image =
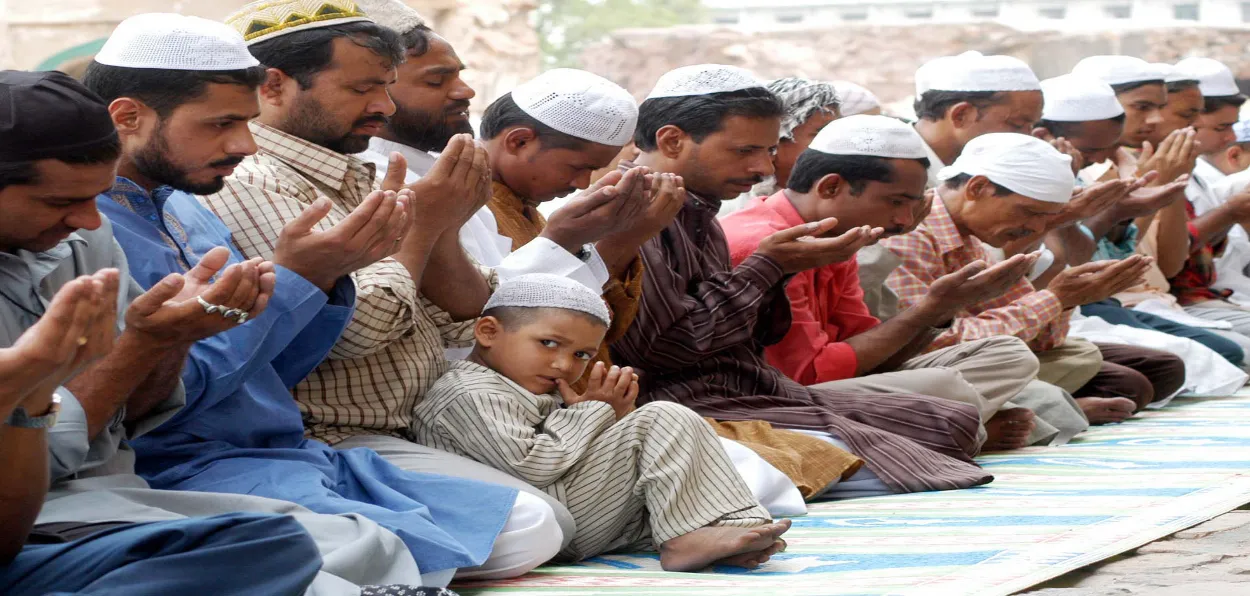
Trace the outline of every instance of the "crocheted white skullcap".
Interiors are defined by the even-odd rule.
[[[1175,65],[1175,70],[1183,74],[1187,79],[1198,80],[1199,88],[1204,97],[1225,97],[1242,95],[1232,72],[1224,63],[1214,59],[1202,57],[1195,57],[1182,60]]]
[[[1077,122],[1104,120],[1117,117],[1125,113],[1111,86],[1100,80],[1072,74],[1068,74],[1046,80],[1041,83],[1044,99],[1043,119],[1052,121]]]
[[[506,307],[535,308],[553,308],[584,313],[601,321],[606,325],[610,325],[611,315],[602,297],[581,283],[562,276],[545,273],[531,273],[517,276],[501,282],[484,307],[484,312],[495,308]]]
[[[959,55],[942,57],[927,62],[916,71],[915,80],[917,98],[930,91],[981,92],[1035,91],[1040,89],[1039,80],[1027,64],[1014,57],[997,55],[987,56],[975,51],[970,51]]]
[[[763,88],[764,84],[748,71],[739,67],[715,64],[703,64],[677,68],[662,75],[646,99],[703,95],[738,91],[753,88]]]
[[[425,19],[413,8],[401,0],[356,0],[357,6],[373,21],[383,26],[402,34],[406,33],[425,24]]]
[[[1048,143],[1029,135],[1014,133],[992,133],[979,136],[970,141],[953,164],[942,169],[938,175],[939,180],[945,181],[963,174],[984,176],[993,182],[1009,189],[1015,193],[1037,200],[1055,203],[1068,203],[1076,180],[1071,168],[1071,157],[1061,153]]]
[[[511,93],[513,100],[519,108],[542,123],[563,133],[588,141],[616,147],[624,146],[632,138],[638,118],[638,107],[632,95],[620,86],[600,76],[581,70],[561,68],[548,71],[514,89]]]
[[[1126,84],[1156,81],[1164,82],[1169,74],[1154,65],[1136,57],[1117,55],[1102,55],[1087,57],[1078,62],[1071,72],[1074,74],[1098,79],[1112,86]]]
[[[860,114],[881,106],[879,99],[869,89],[849,81],[836,81],[832,83],[838,95],[840,113],[844,116],[850,116]]]
[[[833,121],[819,132],[811,144],[810,149],[833,155],[867,156],[900,159],[918,159],[928,157],[923,140],[912,127],[897,119],[878,115],[855,115]]]
[[[242,70],[259,65],[258,61],[251,55],[243,38],[236,30],[222,23],[197,17],[170,13],[147,13],[130,17],[119,24],[93,59],[98,63],[114,67],[198,71],[215,71]]]
[[[1165,63],[1150,63],[1151,66],[1163,73],[1164,77],[1164,82],[1169,84],[1187,81],[1198,82],[1196,79],[1181,71],[1173,65]]]

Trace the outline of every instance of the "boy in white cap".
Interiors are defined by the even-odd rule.
[[[1162,110],[1169,100],[1165,79],[1168,75],[1163,70],[1135,57],[1112,55],[1085,57],[1073,67],[1072,74],[1103,81],[1112,87],[1125,110],[1126,119],[1121,145],[1140,149],[1146,141],[1152,140],[1162,122]]]
[[[905,262],[886,282],[899,294],[901,305],[919,304],[937,278],[986,256],[982,243],[999,247],[1019,238],[1043,233],[1071,199],[1074,182],[1070,157],[1062,154],[1046,142],[1027,135],[996,133],[975,138],[956,162],[939,174],[943,181],[926,222],[910,234],[886,239],[884,243]],[[1037,290],[1023,279],[1000,297],[981,301],[960,311],[949,330],[937,336],[929,350],[991,335],[1008,334],[1025,340],[1040,353],[1060,345],[1066,338],[1071,309],[1103,299],[1136,283],[1150,262],[1137,255],[1121,261],[1092,263],[1060,272],[1045,289]],[[1155,399],[1171,396],[1184,380],[1182,362],[1170,354],[1150,352],[1133,358],[1135,369],[1105,361],[1099,373],[1073,393],[1090,423],[1120,422]]]
[[[675,221],[642,248],[645,279],[637,318],[624,337],[611,346],[614,363],[636,367],[641,377],[641,401],[676,401],[716,420],[763,420],[782,427],[810,431],[864,459],[864,469],[834,486],[834,497],[961,488],[988,482],[991,478],[971,462],[979,447],[980,417],[975,407],[937,398],[903,394],[854,393],[805,387],[766,363],[761,349],[782,337],[791,317],[784,295],[785,276],[850,258],[858,248],[875,239],[882,230],[859,228],[836,238],[809,238],[824,234],[832,222],[798,225],[764,239],[756,253],[733,268],[723,230],[716,219],[722,201],[734,198],[773,173],[772,152],[779,143],[783,105],[752,74],[740,68],[709,64],[679,68],[662,76],[640,109],[639,125],[634,138],[641,152],[638,164],[682,177],[688,195]],[[855,471],[852,462],[838,464],[847,474]]]
[[[1042,101],[1039,80],[1026,63],[1010,56],[987,56],[971,51],[955,56],[939,57],[921,66],[915,73],[915,109],[918,120],[914,126],[925,142],[930,160],[929,181],[931,186],[938,184],[937,172],[958,157],[967,143],[981,134],[996,132],[1028,133],[1042,114]]]
[[[456,362],[416,408],[412,433],[424,444],[458,453],[508,472],[540,488],[566,504],[577,522],[577,534],[560,556],[575,561],[606,552],[632,548],[658,549],[662,568],[669,571],[696,571],[713,564],[756,567],[784,547],[780,538],[791,522],[773,523],[739,477],[710,427],[695,412],[674,403],[652,403],[634,409],[639,387],[633,369],[594,363],[586,389],[572,389],[603,341],[611,316],[600,295],[573,280],[549,274],[526,274],[504,282],[491,297],[475,327],[476,346],[469,359]]]
[[[768,361],[792,378],[810,386],[823,383],[826,388],[874,387],[878,390],[923,393],[977,405],[988,432],[985,450],[1023,448],[1035,426],[1031,411],[1019,408],[1001,409],[1036,377],[1039,364],[1025,343],[1014,337],[993,337],[919,356],[938,328],[964,306],[1007,289],[1029,270],[1035,257],[1020,255],[991,267],[981,261],[938,281],[923,302],[883,323],[871,315],[862,298],[856,259],[798,273],[785,287],[794,321],[783,340],[765,349]],[[924,205],[928,162],[922,139],[910,126],[894,118],[858,115],[835,121],[819,133],[795,166],[787,188],[769,197],[755,199],[747,208],[721,220],[736,264],[755,252],[764,237],[795,225],[837,217],[832,236],[865,224],[884,228],[887,237],[915,228],[915,214]]]

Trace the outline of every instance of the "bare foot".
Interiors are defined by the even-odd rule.
[[[716,563],[736,565],[759,559],[765,552],[770,556],[777,551],[767,552],[777,547],[778,540],[790,527],[792,522],[786,518],[777,522],[751,528],[741,528],[725,526],[708,526],[669,540],[660,546],[660,562],[664,571],[697,571]]]
[[[985,425],[987,433],[987,439],[983,447],[983,451],[997,451],[1019,449],[1027,446],[1029,434],[1035,429],[1034,412],[1025,408],[1011,408],[998,411]]]
[[[754,569],[767,562],[774,555],[785,550],[787,543],[783,540],[777,538],[772,546],[765,550],[726,558],[713,563],[718,566],[725,566],[740,567],[750,569]]]
[[[1113,398],[1091,397],[1084,397],[1075,399],[1091,424],[1097,425],[1123,422],[1132,416],[1137,407],[1136,403],[1131,399],[1120,397]]]

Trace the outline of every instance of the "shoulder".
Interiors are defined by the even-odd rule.
[[[222,191],[212,196],[217,197],[232,191],[236,192],[247,187],[255,188],[263,191],[291,195],[315,191],[315,185],[308,181],[294,168],[270,155],[263,153],[257,153],[244,159],[236,168],[233,174],[225,179],[226,186]]]
[[[779,215],[762,203],[757,203],[721,219],[720,223],[725,233],[733,260],[738,263],[755,251],[764,239],[776,232],[784,230],[788,227]]]

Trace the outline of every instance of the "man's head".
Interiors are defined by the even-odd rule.
[[[1001,247],[1012,241],[1039,236],[1070,199],[1075,180],[1071,167],[1071,158],[1061,153],[1045,141],[1026,135],[1003,133],[982,136],[972,142],[952,165],[943,169],[937,177],[944,182],[939,191],[944,204],[962,235],[975,237],[992,246]]]
[[[1235,142],[1223,151],[1208,157],[1208,160],[1222,172],[1227,175],[1245,170],[1250,167],[1250,121],[1242,120],[1233,126]]]
[[[487,108],[481,124],[481,135],[486,144],[494,176],[527,203],[535,204],[550,200],[590,186],[592,173],[610,163],[632,136],[639,117],[634,98],[622,87],[591,73],[573,69],[556,69],[546,72],[501,97]]]
[[[775,80],[767,85],[768,90],[774,93],[783,104],[785,111],[781,126],[781,139],[774,161],[775,177],[779,186],[785,186],[797,158],[805,151],[815,137],[825,126],[839,117],[839,105],[837,91],[831,84],[794,77]]]
[[[470,102],[476,93],[460,76],[465,67],[449,42],[432,31],[416,11],[400,0],[357,0],[357,4],[377,23],[398,32],[405,49],[406,59],[397,69],[397,81],[388,90],[397,108],[381,137],[424,151],[442,151],[454,135],[475,133],[469,119]]]
[[[261,115],[259,121],[284,132],[339,153],[350,154],[365,151],[370,138],[383,130],[395,108],[386,88],[396,81],[396,67],[403,61],[404,51],[398,34],[369,20],[350,0],[280,0],[276,2],[263,0],[249,5],[227,18],[227,23],[242,33],[252,54],[266,67],[266,80],[260,87]],[[317,15],[301,19],[292,18],[296,14]]]
[[[832,84],[836,90],[839,103],[839,112],[843,117],[854,115],[880,115],[882,111],[881,103],[875,94],[865,87],[849,81],[834,81]]]
[[[918,225],[916,213],[923,202],[929,164],[923,141],[913,128],[898,120],[882,116],[858,115],[836,121],[823,129],[798,160],[788,182],[786,194],[802,217],[811,223],[835,216],[839,222],[831,234],[836,235],[863,225],[884,228],[886,237],[906,233]]]
[[[725,200],[735,198],[774,173],[773,158],[779,144],[781,120],[784,114],[782,103],[748,72],[739,68],[720,65],[696,65],[677,69],[662,76],[652,92],[639,108],[639,120],[634,139],[639,150],[655,163],[663,163],[665,171],[683,176],[687,190],[708,199]]]
[[[1084,77],[1098,79],[1111,86],[1125,112],[1124,130],[1120,142],[1123,146],[1140,148],[1144,142],[1154,139],[1163,121],[1163,110],[1170,100],[1165,81],[1166,74],[1158,68],[1140,59],[1128,56],[1105,55],[1085,58],[1074,67],[1072,74]]]
[[[1082,155],[1087,164],[1100,163],[1112,157],[1119,146],[1119,140],[1124,128],[1125,115],[1113,89],[1100,80],[1074,75],[1063,75],[1042,82],[1045,105],[1042,118],[1033,134],[1047,141],[1060,137],[1066,138]]]
[[[503,282],[487,303],[475,329],[476,346],[472,357],[534,394],[555,393],[558,379],[570,384],[581,377],[590,361],[597,353],[610,323],[610,314],[602,298],[589,288],[567,278],[549,274],[527,274]]]
[[[102,224],[95,204],[95,197],[113,187],[116,164],[121,148],[105,102],[78,82],[59,72],[0,71],[0,250],[11,252],[19,249],[34,252],[48,251],[78,229],[95,230]]]
[[[257,150],[247,123],[259,113],[256,90],[265,77],[264,68],[250,55],[240,34],[222,23],[174,14],[143,14],[123,20],[87,69],[83,84],[109,103],[109,111],[121,139],[124,158],[119,173],[150,189],[164,185],[195,194],[211,194],[219,191],[237,164]]]
[[[1203,98],[1202,109],[1194,125],[1196,134],[1195,141],[1202,155],[1213,156],[1226,149],[1236,141],[1233,125],[1238,122],[1240,108],[1246,101],[1236,83],[1233,73],[1221,62],[1208,58],[1188,58],[1176,64],[1175,69],[1189,78],[1197,80],[1200,93]]]
[[[933,124],[935,133],[950,140],[959,152],[971,140],[984,134],[1005,132],[1028,133],[1041,116],[1042,100],[1039,81],[1027,64],[1009,56],[985,56],[974,51],[959,55],[939,58],[922,65],[916,72],[916,94],[915,109],[918,119]]]

